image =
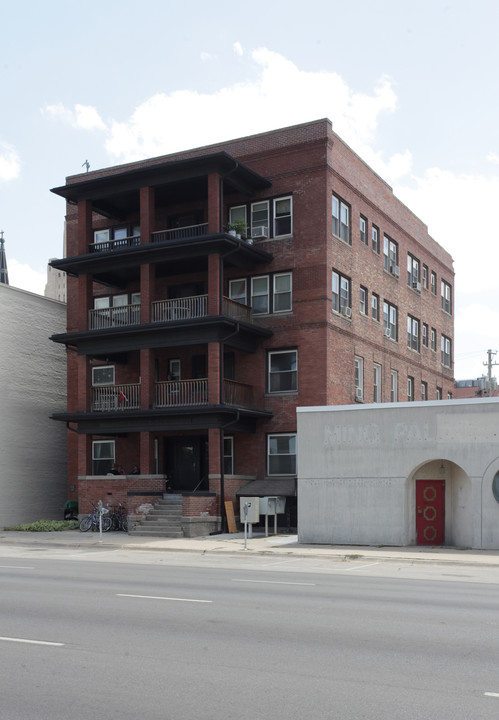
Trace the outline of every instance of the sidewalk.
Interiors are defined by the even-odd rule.
[[[185,552],[196,554],[252,554],[291,557],[329,558],[333,561],[358,560],[362,558],[413,563],[422,562],[456,564],[468,564],[473,563],[482,565],[499,566],[499,550],[477,550],[427,546],[397,547],[385,547],[330,545],[315,545],[298,543],[297,535],[273,535],[255,534],[245,542],[243,533],[224,534],[194,538],[177,539],[131,536],[121,532],[103,533],[101,543],[97,532],[82,533],[77,530],[70,531],[38,533],[32,532],[0,531],[0,550],[2,545],[34,546],[48,548],[54,547],[77,548],[91,547],[96,548],[136,550],[141,551]]]

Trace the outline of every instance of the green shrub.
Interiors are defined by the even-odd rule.
[[[18,531],[41,532],[72,530],[78,529],[79,525],[77,520],[64,520],[60,521],[44,520],[40,520],[35,522],[26,524],[22,524],[12,527],[7,527],[3,529],[6,531]]]

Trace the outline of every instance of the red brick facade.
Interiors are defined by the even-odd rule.
[[[446,398],[453,392],[453,308],[454,276],[451,256],[428,235],[426,226],[395,198],[390,187],[340,140],[328,119],[154,159],[70,177],[56,192],[67,199],[67,259],[54,263],[69,272],[67,335],[55,339],[68,345],[68,412],[62,417],[70,426],[68,482],[71,497],[79,497],[81,510],[121,482],[113,477],[97,486],[90,478],[97,467],[91,457],[96,441],[113,441],[115,460],[127,470],[139,464],[149,493],[164,488],[164,475],[173,475],[174,490],[186,493],[185,514],[221,514],[221,483],[225,500],[237,501],[237,490],[252,480],[278,480],[293,477],[292,436],[296,431],[296,407],[393,400],[393,380],[397,380],[398,401],[407,400],[409,377],[414,400]],[[96,300],[130,306],[140,292],[140,323],[108,310],[109,328],[90,326]],[[249,244],[226,233],[231,208],[245,206],[250,237],[259,221],[268,235]],[[104,365],[114,367],[115,407],[97,407],[94,368]],[[226,309],[223,298],[234,297],[232,280],[246,280],[246,305],[253,305],[253,314],[239,323]],[[180,317],[174,298],[194,298],[199,302],[207,302],[197,325],[191,313]],[[333,219],[333,195],[347,220],[341,232]],[[109,244],[95,245],[95,230],[109,231]],[[396,320],[387,338],[383,304]],[[198,505],[189,493],[216,492],[217,503],[200,496]],[[333,271],[345,288],[335,301]],[[159,302],[165,302],[169,316],[154,317]],[[384,260],[384,236],[391,244],[392,256]],[[192,392],[188,405],[171,399]],[[269,434],[277,440],[269,464]],[[230,440],[224,445],[227,467],[220,461],[223,437]],[[268,312],[258,312],[255,303],[269,303]],[[126,479],[121,496],[135,491]],[[378,230],[378,248],[373,247],[372,226]],[[138,495],[128,495],[128,503],[138,507]],[[373,315],[373,294],[378,300],[378,318]],[[362,370],[356,386],[355,357]],[[166,401],[158,402],[159,392],[171,393]],[[134,406],[126,393],[141,395]],[[365,238],[361,238],[360,219],[365,221]],[[179,368],[180,378],[172,377],[172,368]],[[412,275],[408,275],[407,257],[411,258]],[[238,396],[228,402],[229,390]],[[140,238],[132,239],[140,225]]]

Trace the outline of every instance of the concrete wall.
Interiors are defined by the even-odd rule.
[[[48,340],[51,334],[66,331],[66,306],[61,303],[5,285],[0,285],[0,480],[0,528],[20,523],[44,519],[63,519],[62,507],[67,497],[67,479],[66,427],[48,418],[52,413],[64,411],[66,395],[66,349]]]
[[[299,408],[297,413],[298,441],[298,534],[301,542],[360,544],[407,545],[416,543],[415,481],[424,478],[445,480],[445,545],[499,549],[499,505],[492,494],[492,481],[499,468],[499,398],[338,407]]]

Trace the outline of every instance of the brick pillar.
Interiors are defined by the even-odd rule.
[[[215,492],[219,495],[220,489],[220,430],[217,428],[212,428],[208,430],[209,458],[209,478],[210,476],[209,486],[210,492]]]
[[[151,241],[151,233],[155,231],[155,192],[153,188],[149,187],[142,187],[140,190],[140,222],[141,244],[149,244]]]
[[[221,263],[220,254],[210,254],[208,257],[208,315],[212,316],[221,314]]]
[[[151,433],[147,432],[139,432],[140,444],[140,461],[139,463],[141,474],[145,474],[154,473],[153,443],[153,438]]]
[[[78,202],[78,240],[77,255],[89,254],[89,246],[93,241],[92,216],[92,203],[88,200],[82,200]]]
[[[77,435],[77,476],[83,476],[92,474],[92,441],[91,436],[84,434]]]
[[[221,344],[217,342],[210,342],[208,345],[208,403],[211,405],[217,405],[221,403],[220,392],[220,370]]]
[[[208,184],[208,233],[213,234],[221,232],[221,198],[220,185],[221,187],[220,176],[218,173],[210,173],[207,178]]]
[[[77,279],[77,302],[73,304],[74,312],[76,312],[76,316],[71,319],[71,325],[75,325],[78,331],[84,331],[89,329],[89,311],[93,306],[93,278],[89,275],[80,275]]]
[[[154,355],[152,350],[148,348],[140,350],[140,380],[141,384],[140,389],[140,405],[141,409],[149,409],[154,406],[155,390],[154,365]]]
[[[151,241],[151,234],[155,228],[155,196],[154,189],[149,187],[144,187],[140,189],[140,220],[141,244],[149,244]],[[154,265],[141,265],[140,272],[141,312],[141,323],[149,323],[151,320],[151,304],[154,300],[155,270]]]
[[[91,369],[87,356],[83,355],[76,358],[77,374],[77,412],[89,412],[92,402]]]

